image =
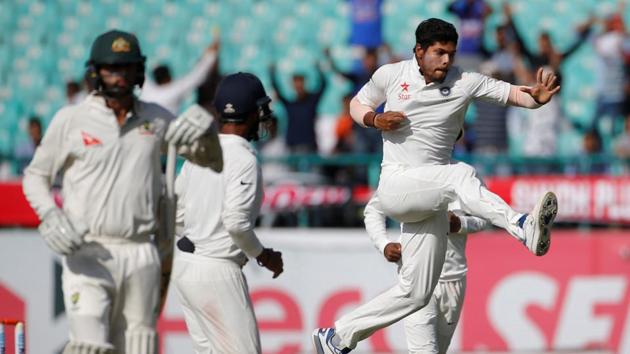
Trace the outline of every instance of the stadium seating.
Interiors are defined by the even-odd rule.
[[[149,69],[162,61],[171,65],[175,75],[183,75],[198,58],[217,30],[222,39],[221,68],[226,72],[245,70],[256,73],[269,85],[268,68],[271,63],[277,63],[281,84],[289,95],[290,73],[297,71],[306,73],[308,86],[317,86],[315,64],[323,61],[323,49],[330,46],[337,66],[350,70],[353,64],[353,52],[346,44],[350,31],[349,6],[345,1],[325,0],[308,1],[276,0],[263,1],[245,0],[217,1],[187,0],[183,1],[151,0],[128,2],[113,0],[61,0],[57,1],[25,0],[0,0],[0,153],[6,156],[15,140],[26,134],[21,123],[33,114],[40,114],[47,124],[56,109],[64,104],[63,90],[66,80],[81,78],[91,42],[97,34],[114,27],[137,33],[148,57]],[[612,0],[559,0],[552,2],[544,0],[512,0],[512,4],[519,27],[537,29],[523,31],[527,41],[535,47],[535,39],[541,29],[549,30],[558,48],[565,48],[576,37],[572,29],[592,12],[601,16],[614,11],[616,2]],[[385,39],[398,54],[407,55],[413,44],[413,32],[421,18],[440,17],[456,22],[452,15],[446,14],[443,0],[400,0],[384,2],[383,32]],[[566,63],[562,98],[567,116],[574,122],[588,125],[594,112],[594,89],[596,59],[588,43]],[[320,107],[320,114],[336,115],[340,110],[341,98],[351,87],[344,79],[328,73],[329,88]],[[490,43],[494,26],[502,20],[499,0],[488,0],[495,10],[488,23],[487,37]],[[575,144],[575,132],[567,132],[568,136],[560,138],[561,144]],[[563,153],[574,145],[561,146]]]

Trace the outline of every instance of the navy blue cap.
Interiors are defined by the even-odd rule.
[[[214,101],[214,106],[217,112],[221,117],[228,120],[232,119],[236,120],[245,119],[248,114],[256,110],[261,106],[269,101],[261,81],[254,74],[240,72],[225,77],[218,86]]]

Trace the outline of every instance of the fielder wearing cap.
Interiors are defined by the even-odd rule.
[[[283,270],[282,253],[263,247],[253,228],[262,202],[262,177],[255,150],[250,142],[257,139],[260,123],[272,115],[269,106],[270,101],[258,77],[247,73],[237,73],[224,78],[217,90],[214,105],[221,122],[219,139],[224,153],[224,167],[221,173],[186,162],[176,181],[176,191],[178,196],[177,217],[177,248],[173,271],[173,282],[184,310],[186,325],[193,340],[195,353],[260,353],[261,349],[258,330],[245,278],[241,269],[248,259],[256,259],[259,265],[270,270],[276,278]]]

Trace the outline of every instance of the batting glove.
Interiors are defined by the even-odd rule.
[[[41,223],[38,228],[45,241],[52,250],[63,255],[69,255],[80,247],[83,242],[83,234],[77,232],[63,211],[57,208],[53,208],[45,214]]]
[[[212,115],[200,106],[195,104],[190,107],[169,125],[164,139],[169,143],[174,144],[178,146],[183,145],[190,145],[210,129],[211,126],[214,119]]]

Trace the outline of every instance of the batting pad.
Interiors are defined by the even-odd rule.
[[[107,347],[97,346],[92,344],[76,342],[71,341],[66,345],[64,349],[63,354],[114,354],[115,352],[112,347]]]

